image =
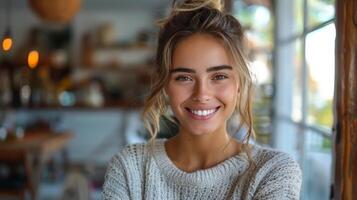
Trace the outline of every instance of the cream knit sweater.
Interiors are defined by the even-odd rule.
[[[202,200],[237,199],[248,200],[252,199],[257,200],[270,200],[299,199],[302,175],[298,163],[291,158],[288,154],[254,145],[252,149],[252,156],[256,165],[250,167],[245,154],[241,153],[230,158],[211,168],[188,173],[181,170],[174,165],[166,153],[164,145],[165,139],[159,139],[155,141],[154,151],[150,151],[148,144],[139,144],[129,145],[111,159],[107,170],[103,187],[102,198],[106,200],[109,199],[120,199],[124,200],[128,199],[137,200],[145,199],[152,200],[174,200],[183,199]]]

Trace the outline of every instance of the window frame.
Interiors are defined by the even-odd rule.
[[[322,140],[327,139],[332,144],[333,142],[333,131],[332,127],[322,127],[317,124],[310,124],[307,119],[309,114],[308,109],[309,96],[308,91],[309,86],[308,79],[309,75],[306,54],[306,38],[309,34],[335,23],[336,14],[331,18],[325,21],[310,27],[308,23],[308,0],[302,0],[303,12],[303,25],[302,30],[293,32],[286,31],[290,33],[282,33],[282,26],[286,25],[291,26],[288,21],[290,20],[278,18],[283,15],[285,19],[287,17],[284,14],[292,14],[286,11],[282,11],[283,8],[294,9],[294,1],[276,0],[275,3],[275,7],[273,15],[275,16],[274,51],[273,66],[275,67],[273,77],[274,93],[273,102],[274,116],[273,114],[274,129],[271,141],[271,146],[282,150],[293,155],[299,162],[304,172],[308,167],[306,161],[308,149],[308,141],[311,136],[311,133],[316,134],[322,137]],[[286,47],[293,48],[297,41],[301,44],[301,74],[299,74],[301,79],[301,94],[300,98],[301,104],[301,117],[299,120],[295,120],[291,117],[293,104],[292,98],[293,94],[291,91],[286,91],[290,87],[288,86],[281,86],[282,80],[280,80],[285,71],[293,73],[294,67],[290,67],[293,69],[281,69],[285,61],[282,60],[282,49]],[[287,136],[284,134],[285,128],[290,126],[293,127],[294,136]],[[305,184],[303,185],[302,191],[308,191]],[[292,94],[288,97],[284,96],[285,91],[287,94]],[[306,198],[304,193],[302,193],[302,199]],[[330,196],[332,191],[330,186],[329,190]],[[288,83],[291,84],[290,89],[294,87],[292,83]],[[332,156],[332,146],[331,147],[331,158]],[[283,77],[283,84],[285,84]],[[329,183],[331,186],[331,179]],[[284,110],[284,104],[286,110]],[[295,147],[294,143],[297,143]]]

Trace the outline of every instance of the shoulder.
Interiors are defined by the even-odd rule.
[[[116,154],[113,156],[110,162],[111,164],[115,163],[126,166],[126,165],[135,163],[137,164],[141,161],[148,156],[148,144],[146,143],[138,143],[136,144],[131,144],[127,145],[123,148]]]
[[[138,166],[138,167],[142,166],[148,161],[151,156],[152,155],[156,153],[158,148],[160,148],[160,145],[164,145],[163,144],[165,140],[163,139],[156,139],[153,144],[148,142],[133,144],[126,145],[123,149],[113,156],[110,162],[111,163],[119,163],[125,167],[129,166],[131,167]]]
[[[136,184],[136,180],[140,180],[140,177],[144,163],[142,161],[145,156],[145,148],[146,144],[132,144],[126,146],[119,152],[112,157],[107,167],[107,170],[105,176],[105,181],[103,185],[103,194],[102,192],[103,199],[119,199],[129,199],[129,193],[131,193],[131,188],[128,186],[131,184]]]
[[[265,168],[267,170],[274,170],[274,171],[283,173],[286,172],[294,172],[298,175],[301,174],[301,170],[299,165],[297,161],[289,154],[281,151],[265,147],[255,146],[255,152],[256,152],[253,156],[257,166],[261,168]]]
[[[255,197],[263,197],[258,199],[273,199],[280,196],[282,200],[283,199],[298,199],[302,182],[302,173],[299,165],[297,161],[290,155],[284,152],[263,147],[253,147],[256,148],[255,153],[253,156],[253,160],[255,161],[255,181],[257,188],[255,195]]]

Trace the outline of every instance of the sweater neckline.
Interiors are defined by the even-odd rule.
[[[165,146],[166,139],[157,139],[155,143],[154,153],[154,157],[157,164],[159,168],[166,176],[170,182],[175,182],[180,185],[199,186],[213,186],[219,183],[225,182],[229,183],[238,176],[242,174],[248,167],[248,161],[245,153],[240,153],[229,158],[214,166],[210,168],[198,170],[193,172],[186,172],[178,168],[172,161],[168,156],[166,151]],[[255,149],[253,146],[253,156]]]

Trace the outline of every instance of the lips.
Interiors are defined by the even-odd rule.
[[[190,114],[190,115],[196,119],[208,119],[214,115],[219,109],[221,107],[217,106],[219,107],[212,108],[200,109],[196,109],[186,108],[186,109]]]

